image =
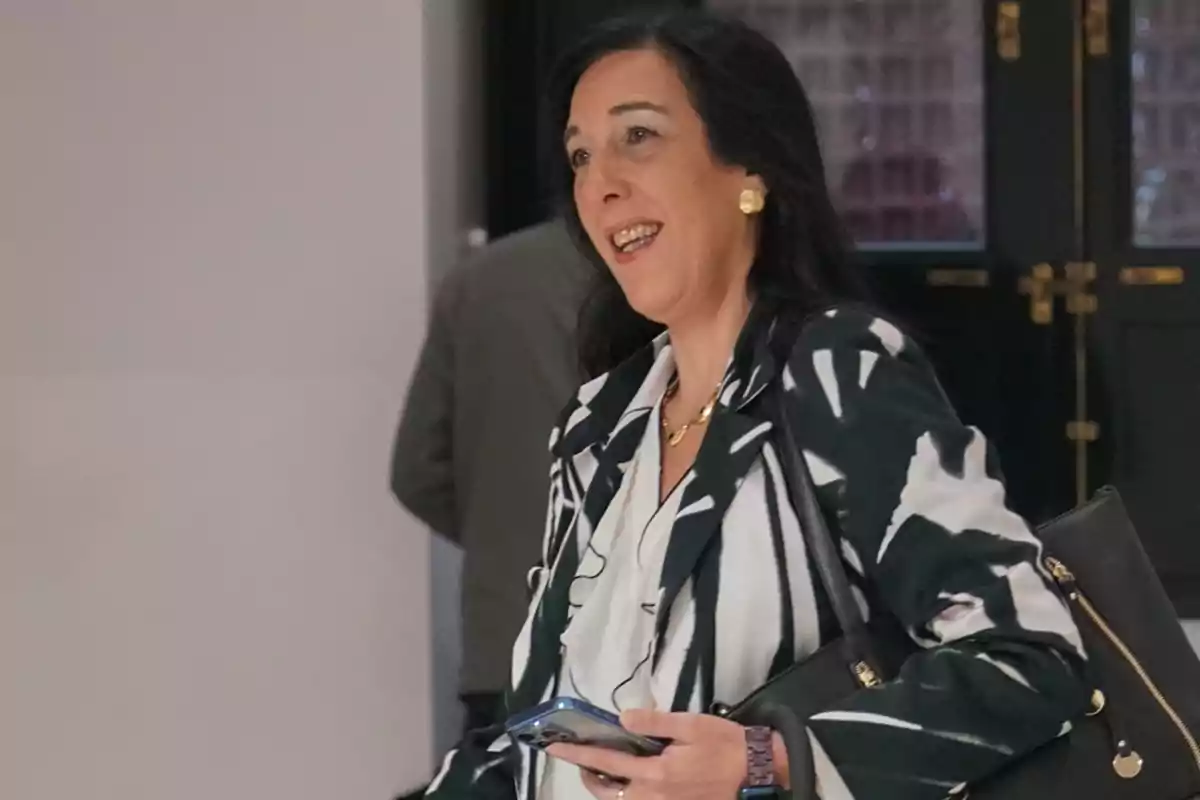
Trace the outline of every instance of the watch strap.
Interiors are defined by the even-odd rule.
[[[745,735],[747,755],[747,778],[744,785],[748,787],[763,787],[775,785],[775,775],[773,751],[773,732],[770,728],[758,726],[745,727]]]

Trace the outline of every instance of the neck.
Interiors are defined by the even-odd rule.
[[[750,310],[751,302],[744,290],[729,295],[713,308],[684,321],[669,326],[669,334],[679,382],[677,396],[685,407],[700,406],[708,401],[724,374],[730,357]]]

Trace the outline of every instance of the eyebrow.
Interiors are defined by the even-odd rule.
[[[670,113],[665,106],[648,101],[630,101],[613,106],[609,111],[609,116],[617,116],[635,111],[642,111],[646,110],[665,115]],[[580,132],[578,126],[570,125],[565,129],[563,138],[564,144]]]

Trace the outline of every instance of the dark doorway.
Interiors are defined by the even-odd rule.
[[[882,301],[922,337],[964,419],[982,429],[997,443],[1017,510],[1034,521],[1058,514],[1109,482],[1121,489],[1153,560],[1182,616],[1200,617],[1200,492],[1192,487],[1200,441],[1200,254],[1200,4],[1193,0],[985,0],[707,0],[705,6],[744,18],[777,40],[805,84],[818,115],[831,186]],[[489,216],[494,236],[532,222],[548,214],[532,131],[539,81],[563,43],[593,20],[641,5],[698,5],[687,1],[496,2],[489,34],[489,74],[499,77],[489,88]]]

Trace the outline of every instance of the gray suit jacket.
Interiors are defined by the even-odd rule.
[[[558,221],[535,226],[495,241],[447,276],[437,291],[427,336],[408,394],[393,452],[392,489],[401,503],[430,527],[464,547],[463,586],[463,663],[460,685],[463,692],[501,691],[508,683],[512,644],[527,611],[526,572],[537,562],[546,511],[549,462],[547,440],[557,415],[580,383],[573,333],[589,269]]]

